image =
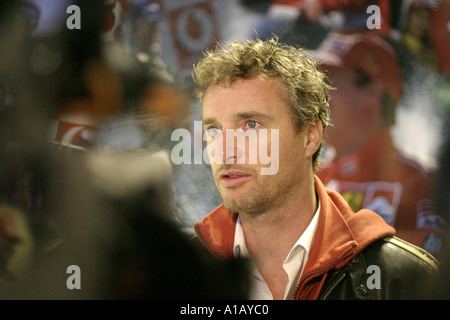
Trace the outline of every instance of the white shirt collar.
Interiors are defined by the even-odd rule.
[[[291,249],[283,264],[289,280],[285,292],[285,299],[294,293],[297,283],[302,273],[308,259],[309,253],[313,243],[318,223],[318,219],[320,210],[320,202],[318,202],[318,207],[311,221],[306,229]],[[239,217],[238,217],[235,230],[233,253],[235,257],[249,257],[250,255],[247,248],[243,231]],[[255,266],[253,287],[251,291],[251,298],[258,299],[272,299],[272,296],[264,280],[263,280],[256,267]]]

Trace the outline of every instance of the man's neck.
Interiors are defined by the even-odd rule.
[[[261,275],[264,279],[273,295],[274,299],[283,299],[286,287],[289,279],[283,267],[283,264],[291,249],[305,231],[312,219],[317,209],[318,202],[317,202],[314,183],[314,179],[312,178],[308,182],[296,189],[298,194],[288,197],[288,200],[284,202],[283,206],[261,213],[239,213],[242,228],[244,235],[247,248],[257,267]]]
[[[241,223],[249,253],[257,260],[276,258],[283,262],[292,247],[302,234],[309,224],[316,211],[317,205],[314,183],[313,180],[302,188],[298,195],[292,196],[280,207],[274,208],[262,213],[239,213]]]

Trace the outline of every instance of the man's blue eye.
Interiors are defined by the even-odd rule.
[[[251,120],[247,122],[247,127],[251,129],[253,129],[257,127],[258,125],[259,124],[255,121]]]
[[[211,128],[206,129],[207,134],[212,135],[210,136],[214,136],[218,134],[219,134],[220,130],[219,129],[215,127],[211,127]]]

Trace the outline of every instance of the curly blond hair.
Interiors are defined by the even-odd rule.
[[[282,85],[287,89],[285,94],[287,103],[290,108],[295,127],[299,133],[307,125],[315,125],[316,118],[320,120],[324,131],[331,123],[329,108],[329,90],[332,88],[328,85],[326,75],[317,68],[317,62],[308,56],[307,52],[302,49],[280,43],[276,37],[264,41],[258,40],[237,41],[228,43],[223,42],[218,44],[216,48],[205,52],[205,56],[194,68],[193,80],[196,85],[195,94],[201,101],[209,86],[218,84],[230,86],[238,79],[249,79],[261,76],[279,80]],[[313,157],[313,167],[315,171],[321,167],[319,156],[323,146],[323,139],[319,148]]]

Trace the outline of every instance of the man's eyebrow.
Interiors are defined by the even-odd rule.
[[[252,119],[256,120],[267,121],[273,119],[272,116],[259,112],[255,111],[250,111],[252,112],[240,112],[233,116],[237,119]],[[218,123],[217,119],[213,117],[209,117],[207,118],[203,118],[202,121],[202,126],[205,126]]]
[[[250,111],[252,112],[247,112],[237,113],[236,117],[240,119],[246,119],[265,120],[271,120],[272,118],[272,117],[264,113],[259,112],[255,111]]]
[[[207,118],[203,118],[202,121],[202,126],[206,126],[210,124],[216,123],[218,122],[215,118],[211,117]]]

